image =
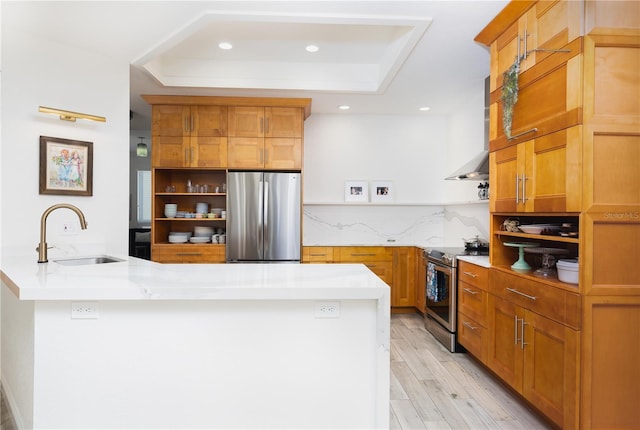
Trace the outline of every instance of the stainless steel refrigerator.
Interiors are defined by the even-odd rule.
[[[228,262],[300,262],[301,234],[300,216],[301,204],[301,173],[265,172],[229,172],[227,182],[227,237],[226,252]]]

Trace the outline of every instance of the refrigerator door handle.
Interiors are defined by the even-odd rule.
[[[268,233],[269,231],[269,221],[268,216],[269,212],[268,207],[269,209],[269,182],[265,181],[263,187],[261,195],[263,195],[264,202],[262,214],[263,218],[262,220],[263,242],[263,249],[269,249],[269,242],[270,238]]]
[[[264,258],[264,220],[265,213],[264,210],[264,187],[265,183],[261,180],[258,185],[258,218],[257,233],[258,243],[260,244],[258,252],[260,259]]]

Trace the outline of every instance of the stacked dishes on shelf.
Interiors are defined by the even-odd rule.
[[[185,243],[189,240],[193,233],[189,232],[170,232],[169,235],[168,239],[169,243]]]
[[[177,204],[167,203],[164,207],[164,213],[165,217],[169,218],[173,218],[176,217],[177,211]]]
[[[215,231],[212,227],[202,226],[195,226],[194,229],[194,235],[189,239],[191,243],[207,243],[211,241],[211,237]]]

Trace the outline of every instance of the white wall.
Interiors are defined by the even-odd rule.
[[[462,239],[477,236],[488,238],[488,205],[478,200],[478,181],[447,181],[443,179],[482,150],[484,146],[484,82],[479,81],[476,90],[461,102],[460,109],[450,116],[440,116],[427,113],[411,116],[356,115],[352,114],[336,115],[312,114],[305,123],[304,172],[304,245],[384,245],[463,246]],[[370,183],[379,180],[392,180],[394,199],[389,203],[380,204],[368,203],[345,204],[344,183],[348,180],[361,180]]]
[[[49,253],[76,253],[96,247],[104,248],[105,252],[127,253],[128,206],[129,130],[129,65],[76,48],[71,43],[62,45],[21,32],[19,23],[10,22],[6,7],[2,30],[5,43],[3,47],[2,96],[2,191],[0,199],[2,206],[2,250],[6,253],[31,255],[36,259],[35,248],[38,244],[40,217],[43,211],[53,204],[64,202],[76,205],[85,213],[88,224],[88,230],[80,230],[76,215],[66,209],[56,211],[50,215],[48,223],[48,243],[57,247]],[[93,142],[93,197],[47,195],[39,195],[39,139],[41,135]],[[38,113],[39,105],[106,116],[107,123],[79,120],[75,123],[59,120],[56,116]],[[68,235],[61,234],[63,222],[73,222],[77,233]]]

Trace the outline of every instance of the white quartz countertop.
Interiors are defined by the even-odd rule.
[[[389,287],[364,265],[357,264],[160,264],[137,258],[115,255],[125,261],[111,263],[80,266],[66,266],[50,261],[46,263],[37,263],[35,257],[3,257],[0,267],[3,283],[7,285],[20,300],[266,300],[346,300],[379,299],[389,294]]]
[[[457,256],[457,260],[465,261],[479,266],[488,268],[491,267],[489,261],[489,256],[477,256],[467,255],[463,255],[461,256]]]

